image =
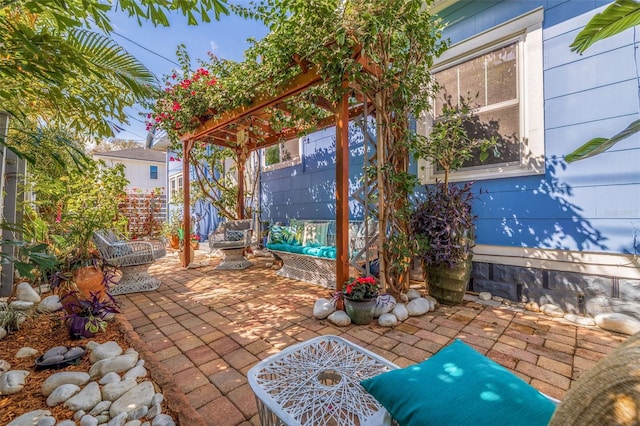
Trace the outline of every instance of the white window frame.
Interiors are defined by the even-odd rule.
[[[180,193],[183,189],[184,184],[183,175],[181,172],[176,174],[169,177],[169,188],[168,192],[169,198],[169,202],[173,202],[176,195]],[[175,190],[173,190],[172,185],[175,181]]]
[[[302,160],[302,156],[303,138],[302,137],[298,138],[293,138],[272,146],[279,146],[282,150],[282,145],[287,142],[297,139],[298,143],[298,157],[286,161],[282,161],[278,163],[270,165],[266,165],[266,150],[269,148],[263,148],[262,159],[262,166],[264,171],[270,171],[284,168],[296,165],[301,164]]]
[[[542,23],[544,16],[544,8],[539,8],[470,38],[455,44],[436,60],[432,69],[434,73],[467,61],[515,42],[518,50],[518,88],[520,121],[521,159],[519,164],[499,164],[473,167],[456,171],[450,173],[450,181],[458,181],[479,180],[541,174],[545,173],[544,146],[544,103],[543,80],[543,50]],[[443,178],[443,173],[434,173],[432,163],[420,158],[417,162],[418,168],[418,177],[423,184],[429,184]],[[417,132],[422,135],[429,135],[433,117],[425,113],[417,122]]]

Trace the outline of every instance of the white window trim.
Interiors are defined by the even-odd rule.
[[[303,150],[302,151],[303,143],[303,138],[299,136],[298,141],[298,157],[293,159],[281,162],[271,165],[266,165],[266,148],[263,149],[262,161],[263,171],[271,171],[293,166],[296,165],[301,164],[302,160],[302,156]],[[294,138],[284,141],[287,142]]]
[[[450,173],[450,181],[460,181],[490,179],[541,174],[545,173],[544,140],[544,102],[543,79],[543,49],[542,22],[545,14],[542,7],[528,13],[453,45],[436,60],[432,69],[434,73],[519,40],[518,47],[518,61],[519,83],[518,92],[520,99],[520,135],[526,141],[522,146],[526,151],[522,153],[520,164],[480,166]],[[417,161],[419,179],[424,184],[434,183],[436,178],[442,179],[442,174],[434,174],[430,162],[421,159]],[[417,132],[422,135],[428,135],[432,118],[425,113],[417,123]],[[526,94],[523,99],[522,94]]]
[[[175,182],[176,186],[175,192],[178,193],[183,189],[184,180],[182,180],[182,185],[180,185],[180,180],[181,180],[183,176],[182,172],[173,175],[168,178],[169,183],[168,190],[168,194],[169,202],[173,202],[175,197],[173,191],[171,187],[172,182]]]

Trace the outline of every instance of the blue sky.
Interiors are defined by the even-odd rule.
[[[239,61],[243,60],[243,53],[250,45],[246,40],[251,37],[261,39],[268,32],[262,24],[233,15],[221,16],[220,20],[193,26],[187,25],[185,17],[178,15],[171,17],[171,27],[155,27],[147,21],[140,26],[135,18],[130,18],[125,14],[111,14],[114,31],[112,38],[140,61],[161,80],[164,75],[170,74],[173,69],[180,67],[168,60],[176,61],[177,46],[182,43],[186,46],[194,67],[197,65],[196,58],[207,60],[207,52],[211,51],[219,57]],[[143,141],[146,137],[144,118],[139,112],[147,113],[139,107],[130,110],[130,125],[117,124],[125,130],[116,135],[116,138]]]

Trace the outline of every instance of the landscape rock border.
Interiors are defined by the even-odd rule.
[[[527,311],[542,314],[550,317],[564,320],[578,326],[589,327],[595,327],[625,335],[631,335],[640,332],[640,321],[631,316],[621,313],[611,312],[598,314],[593,318],[572,313],[566,313],[561,307],[549,303],[539,306],[537,302],[520,303],[511,301],[487,292],[475,294],[468,292],[464,296],[464,301],[476,303],[487,306],[505,309],[516,310],[523,312]],[[392,296],[384,294],[379,296],[374,317],[379,326],[386,327],[393,327],[413,316],[420,316],[435,310],[439,303],[431,296],[422,296],[418,290],[411,288],[405,293],[400,295],[400,301],[396,302]],[[347,315],[340,311],[336,311],[336,300],[320,298],[314,303],[313,314],[316,319],[321,320],[326,319],[334,325],[341,327],[349,326],[351,322]]]

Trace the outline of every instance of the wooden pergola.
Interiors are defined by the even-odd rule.
[[[188,235],[191,226],[190,201],[189,189],[190,185],[189,163],[191,150],[196,142],[220,146],[232,149],[236,156],[238,179],[237,216],[244,219],[244,184],[245,164],[251,151],[269,147],[297,136],[306,129],[290,128],[279,131],[273,130],[269,124],[269,119],[274,109],[287,113],[286,101],[323,82],[316,66],[294,57],[292,63],[301,71],[285,84],[268,94],[258,94],[250,104],[223,113],[216,117],[203,120],[201,125],[194,131],[182,137],[183,150],[184,208],[184,235]],[[344,93],[336,104],[315,95],[310,102],[329,113],[315,124],[312,129],[319,130],[335,125],[336,131],[336,285],[340,291],[349,274],[349,246],[348,242],[349,216],[349,137],[348,124],[351,119],[365,113],[370,114],[374,109],[366,96],[360,95],[357,87],[348,86],[348,76],[343,76]],[[354,57],[363,67],[365,71],[375,73],[375,67],[358,51]],[[189,251],[185,251],[183,266],[187,266],[191,261]],[[349,93],[356,94],[357,102],[350,104]]]

